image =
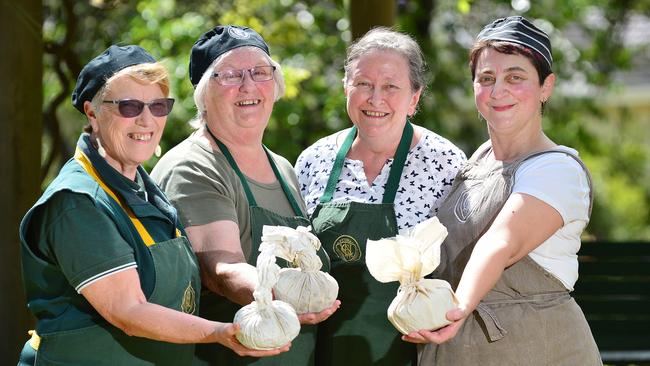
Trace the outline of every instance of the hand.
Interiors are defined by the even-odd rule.
[[[291,342],[285,345],[271,350],[256,350],[248,348],[240,343],[235,336],[240,328],[238,324],[228,323],[219,323],[219,325],[215,331],[218,337],[217,341],[223,345],[231,349],[240,356],[264,357],[273,356],[289,350],[291,346]]]
[[[330,307],[325,309],[320,312],[316,313],[315,312],[300,314],[298,316],[301,325],[308,325],[320,323],[330,317],[341,305],[341,301],[337,299]]]
[[[459,308],[450,310],[446,314],[446,318],[452,322],[451,324],[433,331],[429,330],[421,330],[414,332],[402,336],[402,340],[413,343],[433,343],[440,344],[448,341],[455,336],[469,314],[470,313]]]

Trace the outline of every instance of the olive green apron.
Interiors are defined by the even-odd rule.
[[[441,345],[430,344],[418,347],[419,365],[453,366],[476,365],[602,365],[597,347],[583,313],[562,283],[530,258],[526,256],[505,270],[493,289],[484,298],[453,339]],[[431,275],[450,282],[456,288],[466,264],[477,241],[490,225],[512,192],[516,170],[524,161],[546,153],[562,153],[575,159],[588,172],[579,158],[564,150],[554,149],[538,152],[511,163],[486,159],[491,149],[489,144],[483,144],[456,177],[451,191],[439,211],[439,219],[447,227],[449,234],[441,249],[441,266]]]
[[[413,364],[416,356],[415,345],[402,341],[398,332],[387,320],[387,309],[397,293],[398,283],[380,283],[371,276],[364,262],[364,253],[368,239],[376,240],[397,235],[398,230],[394,206],[394,200],[413,135],[413,127],[407,121],[392,165],[381,204],[350,202],[331,202],[347,154],[356,135],[356,126],[351,129],[337,154],[326,188],[312,217],[313,229],[332,260],[331,275],[338,281],[341,306],[330,318],[318,325],[316,360],[317,365],[387,365],[396,366]]]
[[[96,325],[76,329],[43,334],[35,336],[24,346],[35,350],[35,365],[77,365],[81,364],[94,365],[190,365],[194,348],[192,344],[175,344],[127,335],[121,330],[109,324],[100,318],[96,320]],[[156,243],[137,217],[103,181],[83,152],[78,148],[74,158],[122,208],[140,235],[141,245],[146,245],[153,260],[153,268],[155,272],[155,285],[153,291],[147,298],[148,302],[192,314],[196,313],[198,309],[197,293],[200,289],[200,281],[196,259],[186,238],[180,235],[180,230],[176,230],[176,238]],[[21,355],[21,365],[27,365],[28,355]]]
[[[316,328],[312,325],[303,325],[299,335],[292,342],[291,350],[277,356],[261,358],[241,357],[228,348],[218,345],[197,345],[194,365],[275,365],[279,366],[292,365],[314,365],[314,350],[316,339]],[[302,211],[277,167],[268,150],[264,147],[269,162],[295,214],[293,217],[282,216],[264,208],[258,206],[246,179],[226,146],[216,138],[209,129],[207,129],[232,168],[238,176],[244,189],[249,205],[251,220],[252,250],[247,262],[255,267],[261,241],[263,225],[287,226],[293,228],[310,225],[310,221],[302,215]],[[236,312],[242,307],[214,294],[204,292],[202,299],[201,315],[208,318],[231,323]],[[329,258],[322,248],[317,252],[323,264],[322,271],[329,271]],[[283,260],[278,260],[278,265],[289,268],[290,264]]]

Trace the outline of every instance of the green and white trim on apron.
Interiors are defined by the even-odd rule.
[[[394,202],[402,172],[413,136],[413,126],[406,122],[391,168],[381,204],[353,202],[331,202],[345,159],[357,134],[356,126],[350,130],[338,153],[323,195],[312,216],[312,227],[332,261],[331,275],[339,282],[339,297],[343,305],[329,319],[318,325],[318,338],[316,354],[317,365],[412,365],[416,356],[415,345],[402,341],[398,332],[388,321],[386,313],[390,303],[397,293],[398,283],[380,283],[371,276],[365,264],[364,256],[367,239],[377,240],[386,237],[395,237],[398,233]]]

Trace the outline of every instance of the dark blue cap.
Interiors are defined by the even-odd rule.
[[[550,40],[547,34],[522,16],[509,16],[511,17],[497,19],[483,28],[483,30],[477,35],[477,40],[496,40],[516,43],[534,50],[544,58],[550,67],[552,66],[552,50]]]
[[[226,25],[224,26],[217,26],[200,37],[191,49],[189,68],[190,79],[193,85],[196,86],[207,69],[219,56],[235,48],[246,46],[252,46],[260,48],[268,55],[270,55],[268,46],[261,36],[254,30],[250,28],[233,25]]]
[[[78,76],[76,84],[72,94],[72,103],[77,110],[84,114],[84,101],[90,101],[112,75],[125,68],[134,65],[145,63],[153,63],[157,61],[149,53],[139,46],[132,45],[122,46],[112,45],[108,49],[85,65]]]

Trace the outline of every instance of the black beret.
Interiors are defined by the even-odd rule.
[[[477,36],[477,40],[495,40],[511,42],[519,44],[534,50],[544,58],[550,67],[552,66],[552,52],[550,40],[547,34],[522,16],[510,16],[510,17],[498,19],[487,25]]]
[[[78,76],[76,84],[72,94],[72,103],[77,110],[84,114],[84,101],[90,101],[111,76],[120,70],[130,66],[145,63],[153,63],[157,61],[149,53],[139,46],[132,45],[122,46],[112,45],[108,49],[85,65]]]
[[[191,50],[189,69],[190,79],[193,85],[196,86],[207,69],[219,56],[233,49],[244,46],[252,46],[260,48],[268,55],[270,55],[268,46],[261,36],[254,30],[250,28],[233,25],[226,25],[224,26],[217,26],[211,30],[203,34],[196,42]]]

